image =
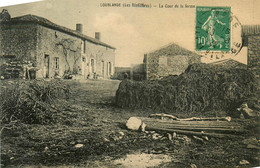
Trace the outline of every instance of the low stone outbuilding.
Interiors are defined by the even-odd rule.
[[[151,52],[144,55],[144,67],[146,79],[154,79],[163,77],[171,75],[179,75],[185,71],[185,70],[190,64],[195,63],[200,63],[201,61],[201,56],[195,53],[181,47],[176,44],[172,43],[172,44]]]

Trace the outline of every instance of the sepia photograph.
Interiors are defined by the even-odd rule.
[[[5,168],[150,168],[193,168],[226,167],[231,168],[250,167],[260,167],[260,1],[255,0],[94,0],[3,0],[0,5],[0,167]]]

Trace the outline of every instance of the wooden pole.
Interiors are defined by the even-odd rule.
[[[227,121],[199,121],[187,120],[189,121],[183,120],[163,120],[150,118],[142,117],[132,117],[130,118],[135,118],[139,120],[140,125],[136,126],[139,128],[144,125],[145,125],[145,130],[156,131],[170,132],[174,132],[182,134],[193,135],[202,136],[202,135],[206,136],[225,137],[230,137],[235,135],[244,134],[248,132],[243,128],[243,126],[238,124],[238,123]]]

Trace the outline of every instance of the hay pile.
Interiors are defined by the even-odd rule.
[[[252,73],[245,69],[228,69],[221,66],[205,64],[193,64],[188,67],[184,73],[177,77],[176,76],[168,77],[164,79],[155,81],[146,81],[138,82],[126,80],[120,84],[116,94],[116,104],[120,107],[143,108],[150,108],[164,112],[199,112],[215,110],[223,110],[228,111],[233,110],[239,106],[243,102],[252,97],[256,97],[257,91],[256,79]]]
[[[16,121],[29,124],[47,124],[55,122],[61,117],[57,115],[57,110],[56,105],[58,100],[64,100],[69,98],[70,94],[70,89],[67,85],[60,81],[56,80],[48,81],[40,80],[26,81],[12,80],[4,81],[4,80],[0,82],[0,124],[7,124]]]

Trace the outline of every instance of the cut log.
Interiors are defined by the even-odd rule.
[[[129,118],[126,124],[127,128],[131,130],[139,130],[142,124],[142,120],[136,117],[132,117],[130,118]]]
[[[155,128],[147,127],[147,130],[150,131],[154,130],[162,132],[166,132],[175,133],[173,132],[180,134],[190,135],[203,136],[218,137],[218,138],[231,137],[236,137],[236,136],[232,134],[216,133],[214,133],[200,132],[185,130],[172,129],[160,128]]]
[[[139,126],[136,127],[140,128],[142,123],[146,125],[145,130],[152,131],[156,131],[171,132],[175,132],[181,134],[193,135],[198,136],[206,136],[225,137],[229,137],[232,135],[240,135],[248,132],[243,128],[243,126],[237,123],[228,121],[220,121],[214,120],[210,121],[178,120],[164,120],[149,118],[141,117],[137,117],[141,121]]]
[[[150,127],[156,128],[157,127],[169,129],[187,130],[198,131],[216,132],[220,132],[233,133],[246,133],[246,131],[242,129],[235,129],[229,128],[231,129],[225,128],[214,128],[200,127],[194,128],[193,126],[187,127],[170,126],[165,127],[167,126],[152,124],[149,124],[149,128]]]
[[[224,133],[228,133],[237,134],[246,133],[246,131],[241,129],[231,129],[215,128],[201,128],[185,127],[166,127],[159,125],[161,126],[155,125],[150,125],[149,123],[149,126],[146,126],[146,130],[151,129],[151,128],[154,129],[158,128],[162,129],[166,128],[164,129],[180,130],[184,130],[200,132],[202,131],[207,132]]]
[[[167,123],[181,125],[202,125],[206,126],[204,125],[211,126],[240,126],[239,124],[234,122],[220,121],[192,121],[178,120],[180,121],[174,120],[162,120],[150,118],[144,117],[137,117],[139,118],[144,122],[152,122]]]

